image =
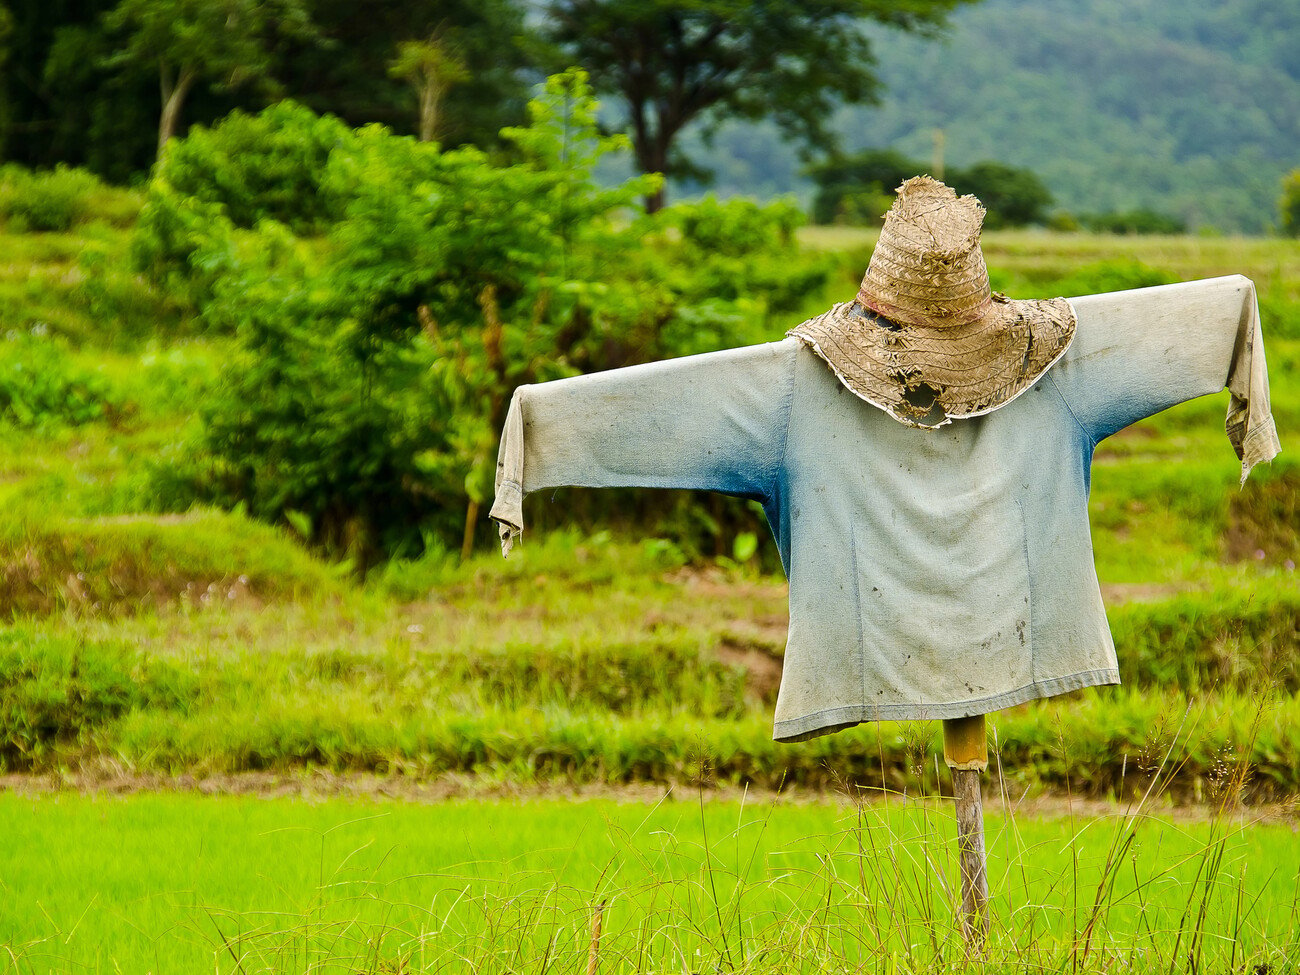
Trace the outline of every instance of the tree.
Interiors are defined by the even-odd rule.
[[[850,155],[837,155],[810,168],[808,173],[819,187],[813,201],[812,216],[815,222],[825,224],[837,222],[864,223],[881,216],[892,202],[895,190],[908,178],[918,175],[923,169],[894,149],[880,149],[866,149]],[[871,201],[874,212],[863,212],[865,201]]]
[[[909,177],[928,172],[928,164],[906,158],[894,149],[866,149],[850,155],[839,155],[808,169],[818,188],[813,204],[813,219],[818,222],[868,223],[878,219],[893,202],[895,190]],[[1045,222],[1054,198],[1035,172],[993,161],[982,161],[964,169],[949,168],[944,180],[961,194],[974,194],[987,210],[983,227],[991,229]]]
[[[390,74],[395,48],[400,40],[433,36],[454,43],[455,54],[464,63],[473,83],[455,85],[438,104],[437,138],[447,148],[473,143],[482,147],[498,144],[500,128],[524,123],[529,85],[537,78],[524,73],[534,60],[520,0],[331,0],[311,0],[312,19],[322,42],[301,45],[291,42],[284,47],[283,64],[277,76],[294,98],[317,112],[334,114],[355,126],[379,121],[399,133],[416,131],[407,82]]]
[[[9,101],[7,89],[7,74],[2,72],[8,57],[14,25],[13,17],[7,6],[0,2],[0,158],[3,157],[4,142],[9,128]]]
[[[423,41],[404,41],[399,44],[397,58],[390,64],[389,71],[391,76],[407,81],[416,92],[419,102],[419,141],[433,141],[437,125],[439,105],[443,97],[452,86],[469,79],[469,71],[464,61],[450,50],[446,44],[434,35]]]
[[[1294,169],[1283,179],[1282,188],[1282,194],[1279,201],[1280,213],[1280,228],[1283,233],[1289,236],[1300,236],[1300,169]]]
[[[597,91],[615,94],[624,102],[638,166],[644,171],[674,176],[700,176],[703,172],[683,155],[675,140],[686,126],[698,120],[711,127],[728,118],[753,119],[769,117],[808,149],[830,150],[836,145],[829,124],[836,101],[871,102],[877,99],[879,84],[864,26],[868,20],[905,30],[933,33],[945,24],[950,9],[969,0],[776,0],[753,4],[729,0],[549,0],[547,33],[564,57],[587,68]],[[646,202],[651,211],[663,205],[662,190]]]
[[[196,83],[206,80],[216,86],[232,88],[255,81],[266,82],[270,76],[276,36],[312,34],[304,0],[122,0],[104,16],[106,29],[124,34],[123,46],[109,59],[113,65],[150,63],[158,65],[162,104],[158,132],[158,152],[176,132],[184,102]]]
[[[993,161],[982,161],[952,174],[949,182],[960,194],[972,194],[979,198],[987,210],[984,226],[989,229],[1046,222],[1048,209],[1053,203],[1053,196],[1036,174],[1029,170]]]
[[[12,14],[4,3],[0,3],[0,67],[3,67],[8,58],[10,44],[14,26]]]

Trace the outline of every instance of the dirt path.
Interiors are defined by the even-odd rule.
[[[118,796],[165,792],[220,796],[246,796],[269,799],[296,798],[314,802],[335,799],[434,803],[471,800],[520,802],[541,801],[613,801],[622,803],[701,802],[698,786],[645,783],[615,786],[554,783],[513,784],[481,781],[471,776],[447,776],[423,781],[402,777],[334,773],[321,770],[303,770],[294,772],[222,774],[201,777],[115,774],[39,775],[0,774],[0,791],[38,798],[64,792]],[[1012,796],[1006,798],[985,792],[985,808],[990,817],[1009,812],[1017,818],[1056,818],[1070,816],[1093,819],[1136,814],[1136,804],[1121,805],[1107,800],[1081,799],[1060,795]],[[724,786],[704,789],[703,801],[765,805],[817,804],[850,806],[854,800],[842,791],[787,790],[779,792]],[[1300,803],[1296,802],[1241,807],[1227,815],[1234,823],[1289,823],[1300,830]],[[1220,815],[1218,808],[1200,805],[1173,806],[1154,802],[1145,808],[1148,815],[1183,822],[1205,822]],[[916,798],[862,793],[862,801],[867,806],[917,804]],[[948,800],[926,797],[920,801],[947,804]]]

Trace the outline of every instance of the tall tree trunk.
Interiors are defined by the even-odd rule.
[[[642,135],[639,130],[634,137],[634,151],[639,168],[645,173],[657,172],[666,175],[667,161],[667,148],[655,132]],[[644,200],[647,213],[656,213],[664,207],[666,195],[663,183],[655,192],[646,196]]]
[[[653,123],[649,120],[645,105],[633,102],[631,112],[633,149],[637,164],[643,173],[661,173],[667,178],[671,145],[682,124],[669,116],[667,109],[661,105],[657,107]],[[665,206],[666,189],[662,184],[657,191],[644,197],[647,213],[656,213]]]
[[[441,87],[436,81],[427,82],[420,90],[420,110],[419,141],[428,142],[433,140],[435,135],[440,98],[442,93]]]
[[[162,98],[162,109],[160,117],[158,144],[158,157],[160,158],[165,145],[175,134],[184,102],[196,79],[196,73],[188,66],[182,66],[174,79],[170,66],[164,62],[160,68],[160,86]]]
[[[664,207],[666,198],[664,185],[660,184],[659,188],[654,193],[647,195],[644,199],[645,207],[647,214],[652,214],[658,212]]]

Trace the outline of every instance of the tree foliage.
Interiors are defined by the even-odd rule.
[[[331,115],[320,116],[287,98],[254,115],[237,109],[212,127],[196,126],[170,149],[156,168],[149,200],[156,198],[164,184],[186,197],[220,206],[225,216],[237,227],[252,228],[265,219],[276,220],[299,232],[309,232],[337,220],[340,203],[326,191],[324,184],[331,153],[355,140],[353,130]]]
[[[868,149],[849,155],[838,154],[810,168],[809,172],[817,186],[812,207],[813,220],[820,224],[843,223],[866,223],[879,218],[892,201],[896,188],[909,178],[925,171],[925,167],[892,149]]]
[[[279,76],[289,94],[318,113],[332,113],[354,126],[378,121],[398,133],[418,132],[418,99],[407,81],[388,72],[399,42],[435,36],[461,59],[473,83],[453,86],[439,105],[437,138],[447,147],[473,144],[485,147],[497,145],[500,128],[523,122],[529,85],[537,79],[535,42],[525,24],[523,0],[322,0],[311,0],[312,19],[322,43],[286,45]]]
[[[905,179],[930,171],[928,165],[908,158],[893,149],[868,149],[852,155],[839,156],[811,168],[810,174],[818,186],[813,205],[813,217],[818,222],[868,223],[879,218],[892,202],[895,190]],[[988,211],[983,225],[989,229],[1046,222],[1053,196],[1032,171],[986,160],[967,168],[946,170],[944,180],[958,192],[977,196]]]
[[[1300,236],[1300,169],[1294,169],[1283,179],[1281,196],[1279,201],[1280,219],[1280,228],[1283,233],[1289,236]]]
[[[1085,214],[1078,215],[1078,222],[1087,229],[1100,232],[1119,234],[1155,234],[1174,235],[1186,233],[1187,227],[1185,221],[1145,208],[1118,212]]]
[[[1037,175],[1030,170],[992,161],[984,161],[953,172],[948,179],[956,191],[962,194],[974,194],[988,210],[984,225],[987,229],[1045,223],[1054,198]]]
[[[452,87],[468,80],[470,76],[466,63],[444,42],[434,36],[421,41],[404,41],[399,43],[396,57],[389,67],[390,75],[407,82],[415,92],[419,101],[419,119],[418,134],[420,141],[432,141],[436,133],[440,102]]]
[[[257,111],[284,94],[322,113],[334,113],[353,126],[379,121],[398,131],[416,131],[417,99],[406,82],[387,75],[399,41],[436,34],[452,43],[472,74],[474,83],[454,87],[440,105],[438,137],[447,145],[496,144],[500,127],[522,121],[534,55],[519,0],[270,0],[218,0],[211,4],[185,0],[48,0],[44,2],[0,5],[14,14],[8,61],[0,64],[0,153],[31,168],[48,168],[60,162],[87,167],[112,180],[125,182],[147,170],[156,159],[161,118],[160,88],[169,71],[173,95],[182,72],[174,56],[186,50],[215,58],[222,66],[219,74],[195,75],[177,113],[175,133],[182,134],[190,123],[210,124],[236,108]],[[241,30],[232,38],[220,16],[233,10]]]
[[[547,5],[549,35],[566,59],[590,70],[595,88],[620,98],[640,170],[675,176],[700,176],[702,172],[680,149],[678,134],[694,121],[715,125],[725,119],[773,119],[784,133],[815,152],[834,148],[836,140],[829,123],[837,101],[868,102],[876,100],[879,84],[863,24],[866,19],[902,29],[931,32],[941,26],[950,10],[966,0],[916,0],[899,4],[865,0],[781,0],[752,4],[721,0],[552,0]]]
[[[61,166],[47,173],[30,173],[17,166],[9,165],[0,169],[0,218],[10,232],[66,231],[84,219],[89,210],[89,197],[103,186],[93,175],[84,171]]]
[[[104,27],[122,41],[108,60],[109,65],[157,65],[162,101],[158,133],[158,152],[177,131],[181,109],[193,86],[205,81],[218,87],[236,88],[247,83],[268,81],[273,65],[273,43],[284,36],[310,36],[310,21],[304,0],[122,0],[104,17]]]
[[[258,517],[294,523],[319,545],[365,563],[382,554],[418,551],[430,542],[455,547],[481,523],[481,506],[490,499],[497,438],[512,389],[523,383],[770,338],[768,312],[791,308],[824,288],[830,266],[824,258],[800,256],[792,233],[802,217],[791,205],[764,208],[745,202],[670,208],[651,218],[639,213],[638,200],[657,187],[659,176],[645,174],[610,187],[595,177],[606,156],[626,150],[626,137],[600,133],[595,102],[580,70],[552,78],[530,107],[529,124],[502,131],[517,161],[505,164],[470,146],[449,151],[371,125],[333,141],[320,181],[320,195],[335,202],[322,238],[305,239],[265,215],[251,228],[235,227],[226,201],[183,193],[166,178],[173,159],[187,160],[186,139],[173,145],[149,195],[159,215],[141,226],[141,241],[184,254],[172,267],[179,278],[189,274],[199,318],[207,327],[235,334],[239,351],[203,412],[192,464],[163,471],[160,490],[180,505],[193,498],[245,507]],[[291,153],[295,138],[266,141],[268,150]],[[305,121],[297,114],[279,120],[299,132]]]
[[[0,159],[4,156],[5,142],[10,128],[9,85],[8,75],[4,70],[9,57],[14,25],[13,15],[4,3],[0,3]]]

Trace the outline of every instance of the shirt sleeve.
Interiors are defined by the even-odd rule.
[[[630,367],[518,388],[512,397],[499,450],[495,500],[489,516],[497,523],[505,556],[523,530],[522,499],[529,492],[560,486],[614,487],[619,486],[705,489],[762,500],[769,499],[783,457],[794,375],[794,340],[779,342]]]
[[[1267,372],[1255,287],[1250,278],[1233,276],[1069,299],[1079,319],[1071,349],[1050,374],[1084,430],[1094,444],[1138,420],[1185,401],[1227,387],[1231,393],[1225,431],[1242,464],[1242,481],[1256,463],[1270,460],[1281,450],[1270,408]]]

